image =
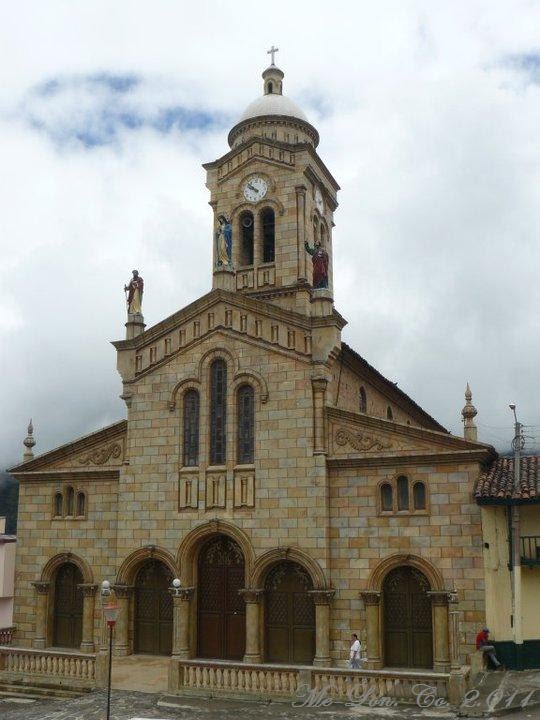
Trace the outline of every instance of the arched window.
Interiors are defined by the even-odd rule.
[[[77,495],[77,516],[82,518],[85,514],[86,506],[86,498],[84,493],[80,491]]]
[[[393,510],[393,491],[392,487],[390,483],[383,483],[380,488],[381,496],[381,510],[387,512]]]
[[[426,493],[425,486],[423,482],[416,482],[413,487],[413,502],[415,510],[426,510]]]
[[[54,517],[62,517],[63,511],[63,497],[61,492],[57,492],[55,495],[54,506]]]
[[[237,394],[237,462],[240,464],[250,464],[254,462],[254,392],[252,387],[246,384],[239,387]]]
[[[183,466],[197,466],[199,462],[199,411],[200,407],[199,394],[196,390],[192,389],[186,392],[184,396],[183,415]]]
[[[397,478],[397,490],[398,510],[409,510],[409,482],[407,476],[401,476]]]
[[[262,236],[262,242],[263,248],[262,257],[264,263],[274,262],[275,256],[275,215],[273,209],[267,208],[261,212]]]
[[[269,82],[267,86],[268,93],[271,94],[273,93],[273,86],[272,82]]]
[[[386,415],[388,420],[393,420],[393,415],[392,408],[389,406],[387,406],[387,408]]]
[[[66,497],[66,515],[72,517],[74,514],[74,490],[71,486],[67,488]]]
[[[246,266],[253,265],[254,251],[254,221],[253,214],[248,211],[241,213],[239,223],[240,221],[240,266]]]
[[[359,410],[362,414],[367,412],[367,399],[366,392],[364,386],[360,386],[359,397]]]
[[[210,371],[211,390],[210,413],[210,463],[213,465],[220,465],[225,463],[226,459],[226,406],[227,384],[227,367],[224,360],[218,359],[212,363]]]

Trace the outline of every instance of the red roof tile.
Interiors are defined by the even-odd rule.
[[[535,499],[540,496],[540,456],[525,456],[520,459],[520,481],[518,490],[514,491],[514,458],[500,457],[480,476],[476,486],[475,495],[477,499],[489,498],[494,499],[510,498],[519,499]]]

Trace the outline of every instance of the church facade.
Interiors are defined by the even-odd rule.
[[[492,448],[477,442],[471,427],[465,438],[455,437],[340,339],[345,322],[333,304],[333,229],[339,186],[317,152],[318,132],[283,91],[283,73],[273,63],[263,74],[263,95],[250,104],[228,136],[230,152],[205,166],[214,220],[212,290],[162,322],[146,329],[141,311],[142,283],[133,294],[138,306],[129,308],[125,339],[115,343],[128,418],[38,457],[31,456],[11,471],[20,483],[15,612],[16,646],[41,650],[60,648],[91,655],[105,648],[99,586],[104,579],[110,581],[120,612],[114,640],[116,655],[151,654],[171,656],[171,690],[179,687],[188,663],[328,668],[344,667],[352,633],[358,633],[365,651],[364,669],[408,669],[445,676],[460,671],[474,647],[474,635],[485,620],[484,575],[481,515],[472,493],[482,468],[496,457]]]

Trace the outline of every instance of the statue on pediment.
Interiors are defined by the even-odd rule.
[[[232,224],[229,218],[226,215],[222,214],[218,216],[219,227],[216,233],[217,257],[217,265],[226,266],[232,266]]]
[[[127,285],[125,285],[124,290],[127,294],[126,298],[129,314],[142,314],[142,300],[144,285],[143,279],[139,274],[137,270],[133,270],[132,273],[133,276]]]
[[[328,254],[321,244],[320,240],[316,239],[313,247],[310,247],[307,241],[305,243],[305,250],[312,256],[313,272],[313,280],[312,284],[314,289],[328,288],[328,278],[329,258]]]

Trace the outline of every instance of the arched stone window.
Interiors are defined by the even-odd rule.
[[[384,483],[380,486],[381,500],[381,511],[386,512],[391,512],[393,509],[393,489],[391,483]]]
[[[77,517],[84,517],[86,512],[86,497],[84,492],[77,492]]]
[[[199,428],[200,406],[199,393],[195,389],[190,389],[184,394],[183,417],[183,466],[197,466],[199,463]]]
[[[69,486],[66,492],[66,516],[73,517],[74,513],[74,491],[73,487]]]
[[[55,493],[54,506],[54,517],[62,517],[63,511],[63,496],[61,492]]]
[[[416,482],[413,487],[413,504],[415,510],[426,510],[426,493],[425,484],[422,482]]]
[[[226,459],[226,408],[227,386],[227,367],[224,359],[217,359],[212,364],[210,370],[210,465],[220,465],[225,463]]]
[[[399,476],[397,479],[397,492],[398,510],[409,510],[409,479],[405,476]]]
[[[267,88],[267,92],[268,94],[272,94],[273,92],[273,86],[272,82],[268,82]]]
[[[254,462],[254,392],[252,386],[245,384],[240,386],[237,392],[237,462],[240,464],[250,464]]]
[[[254,222],[253,213],[246,211],[240,215],[239,223],[240,227],[240,255],[239,262],[240,266],[248,266],[253,265],[254,255]]]
[[[388,420],[393,420],[393,412],[391,407],[387,405],[387,409],[386,414]]]
[[[265,208],[260,215],[262,230],[262,259],[264,263],[274,262],[275,256],[275,216],[273,208]]]
[[[364,386],[360,386],[359,397],[359,410],[362,414],[367,412],[367,399],[366,392]]]

